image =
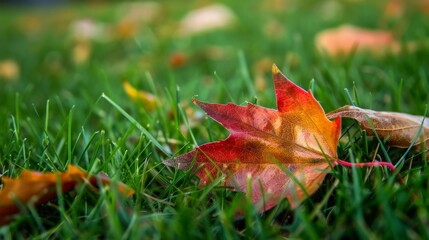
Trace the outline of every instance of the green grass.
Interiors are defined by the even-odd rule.
[[[237,14],[237,23],[232,27],[187,38],[178,38],[173,35],[178,21],[188,10],[202,4],[197,1],[184,4],[172,3],[160,4],[161,14],[151,22],[139,25],[136,35],[130,38],[103,38],[90,41],[91,57],[80,65],[73,61],[72,52],[76,44],[70,33],[70,24],[77,19],[88,18],[112,28],[124,17],[125,4],[94,5],[90,7],[73,5],[43,9],[0,7],[0,60],[12,59],[20,66],[20,73],[15,81],[1,81],[0,96],[0,168],[4,176],[17,177],[23,169],[46,171],[64,170],[70,162],[94,174],[104,172],[115,181],[123,181],[137,191],[132,199],[123,199],[113,187],[105,187],[96,195],[84,185],[40,207],[26,207],[25,212],[10,224],[0,228],[0,239],[44,238],[179,239],[298,238],[429,239],[429,168],[424,154],[416,149],[408,153],[398,171],[393,173],[381,168],[345,168],[337,165],[326,178],[319,190],[294,211],[285,199],[272,210],[260,215],[247,199],[243,205],[243,194],[218,185],[219,180],[205,187],[198,187],[196,178],[189,172],[166,168],[161,161],[191,150],[193,145],[223,139],[228,133],[211,119],[200,119],[197,124],[191,124],[193,116],[188,109],[201,113],[191,102],[193,95],[204,101],[224,103],[232,101],[238,105],[248,101],[275,108],[275,99],[270,72],[264,72],[265,88],[255,88],[255,65],[263,59],[277,64],[288,77],[303,88],[311,87],[326,112],[353,102],[359,106],[376,110],[395,111],[423,115],[429,100],[429,49],[426,42],[429,31],[429,18],[412,7],[407,8],[402,19],[383,16],[383,2],[348,1],[344,3],[331,1],[339,10],[331,14],[324,3],[316,1],[288,1],[281,12],[260,1],[225,3]],[[319,54],[314,47],[314,37],[319,30],[348,23],[370,28],[390,29],[402,43],[417,41],[418,51],[378,57],[359,52],[343,59],[335,59]],[[338,152],[340,158],[352,162],[390,159],[395,163],[402,157],[406,150],[391,148],[365,135],[353,121],[345,120]],[[127,97],[120,82],[126,79],[141,89],[154,93],[162,101],[152,113]],[[173,52],[181,52],[190,57],[182,68],[172,68],[168,60]],[[221,58],[215,58],[210,55],[210,46],[221,50]],[[266,26],[275,23],[278,31],[267,33]],[[244,208],[244,216],[238,219],[234,212]],[[32,27],[29,22],[38,21],[39,27]]]

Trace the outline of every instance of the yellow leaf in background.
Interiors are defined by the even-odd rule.
[[[0,189],[0,226],[6,224],[12,220],[13,220],[14,216],[19,213],[21,209],[17,203],[22,203],[26,205],[33,205],[37,206],[49,201],[57,196],[57,184],[60,184],[63,193],[72,191],[79,183],[87,182],[94,186],[98,186],[99,180],[104,184],[109,184],[110,180],[106,175],[102,174],[99,177],[91,176],[86,172],[75,166],[69,165],[67,171],[59,173],[45,173],[27,170],[23,170],[20,177],[14,179],[2,176],[1,181],[4,187]],[[117,186],[120,193],[125,197],[129,197],[133,195],[134,191],[124,184],[119,182]]]
[[[9,59],[1,61],[0,62],[0,79],[3,79],[8,81],[12,81],[16,80],[19,76],[19,72],[20,72],[19,66],[16,62],[16,61]]]
[[[142,104],[146,110],[151,111],[155,109],[157,102],[159,102],[158,98],[153,95],[149,93],[135,88],[127,81],[123,81],[123,86],[126,93],[131,99],[133,101]]]
[[[91,46],[89,42],[83,41],[78,43],[74,46],[72,54],[73,54],[73,61],[77,64],[81,64],[86,62],[89,58],[91,54]]]

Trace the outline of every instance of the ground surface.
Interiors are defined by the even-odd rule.
[[[225,3],[235,16],[233,23],[216,31],[180,36],[180,21],[190,10],[209,4],[211,1],[192,1],[185,4],[171,3],[66,5],[41,8],[0,6],[0,133],[0,170],[5,176],[16,177],[24,169],[47,171],[63,170],[71,162],[92,173],[104,172],[113,179],[122,181],[136,190],[136,196],[127,200],[121,199],[113,189],[104,189],[98,195],[85,188],[80,188],[38,208],[30,208],[9,225],[0,228],[0,238],[88,238],[94,236],[102,238],[175,238],[233,239],[245,237],[262,239],[286,237],[313,238],[352,238],[427,239],[429,220],[429,170],[424,156],[418,151],[409,152],[398,175],[379,168],[359,169],[335,167],[315,194],[293,211],[286,200],[270,211],[260,215],[249,203],[242,218],[235,217],[241,194],[215,185],[197,187],[197,180],[190,173],[166,168],[161,161],[192,149],[195,141],[199,144],[224,138],[228,133],[212,120],[201,118],[203,114],[190,102],[193,96],[208,102],[243,104],[248,101],[275,108],[275,100],[270,72],[272,63],[276,63],[291,80],[306,89],[311,88],[326,112],[351,103],[376,110],[397,111],[423,115],[428,104],[429,78],[429,17],[425,8],[417,1],[402,9],[386,2],[341,1],[253,1]],[[412,50],[382,55],[358,52],[336,58],[319,53],[313,43],[317,32],[345,23],[367,28],[391,31],[401,46],[413,45]],[[348,161],[399,160],[406,151],[382,145],[375,139],[366,137],[353,121],[343,121],[343,133],[338,150],[339,157]],[[125,79],[137,88],[155,94],[159,104],[151,111],[147,103],[135,102],[126,95],[122,83]],[[141,126],[165,148],[165,153],[156,148],[141,131]],[[150,9],[144,15],[135,13]],[[130,116],[120,113],[123,108]]]

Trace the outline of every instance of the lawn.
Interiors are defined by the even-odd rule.
[[[340,159],[350,162],[391,161],[395,164],[402,159],[395,173],[383,168],[348,168],[335,165],[315,193],[294,210],[286,199],[269,211],[260,213],[243,194],[221,184],[219,179],[208,185],[200,186],[194,173],[164,166],[163,161],[192,150],[197,145],[226,138],[228,132],[191,102],[193,97],[206,102],[244,104],[248,102],[271,108],[276,108],[271,66],[275,63],[287,77],[302,88],[311,90],[326,112],[350,104],[379,111],[394,111],[424,116],[429,100],[429,8],[420,1],[402,5],[386,1],[252,1],[214,1],[106,3],[65,3],[61,5],[39,7],[0,5],[0,175],[17,178],[24,169],[45,172],[64,171],[70,163],[92,174],[104,172],[113,182],[95,192],[84,184],[40,206],[21,206],[22,212],[11,223],[0,227],[0,239],[90,238],[127,239],[255,239],[292,238],[429,239],[429,171],[425,150],[413,149],[409,151],[392,147],[385,141],[368,136],[354,120],[343,120],[342,132],[337,151]],[[402,50],[382,53],[355,50],[348,54],[333,56],[318,50],[314,40],[320,31],[345,24],[391,32]],[[224,5],[232,15],[231,22],[217,29],[194,33],[180,21],[192,10],[215,3]],[[129,83],[135,88],[153,95],[155,100],[138,100],[127,94],[123,83]],[[131,198],[125,199],[115,187],[119,181],[126,184],[137,192]]]

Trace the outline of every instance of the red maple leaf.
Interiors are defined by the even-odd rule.
[[[273,207],[283,198],[287,198],[294,209],[301,201],[317,190],[331,166],[338,164],[352,166],[352,164],[338,159],[336,150],[341,131],[341,122],[339,117],[332,122],[327,119],[323,110],[310,91],[305,91],[287,79],[279,70],[275,64],[272,68],[278,110],[266,108],[249,103],[245,106],[239,106],[231,103],[225,104],[213,104],[201,102],[194,99],[194,103],[204,110],[209,116],[220,123],[229,130],[230,134],[225,140],[204,144],[190,152],[164,162],[168,165],[183,169],[188,169],[193,165],[197,170],[196,174],[200,179],[200,185],[207,184],[220,175],[224,176],[226,184],[246,193],[251,186],[251,198],[261,211],[267,210]],[[356,166],[389,165],[386,163],[364,163]]]

